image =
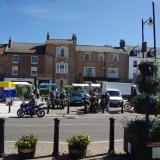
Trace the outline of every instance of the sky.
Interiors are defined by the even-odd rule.
[[[18,42],[45,43],[46,37],[47,32],[50,32],[51,39],[70,39],[74,32],[77,36],[77,44],[84,45],[94,45],[101,46],[106,45],[119,46],[120,39],[124,39],[127,45],[141,45],[142,37],[142,26],[141,21],[143,17],[144,21],[153,16],[152,9],[152,0],[0,0],[0,13],[1,17],[0,28],[0,43],[8,43],[9,37],[11,37],[13,41]],[[157,47],[160,47],[160,0],[154,0],[155,8],[156,37]],[[147,42],[149,47],[153,47],[153,27],[146,24],[144,26],[144,38]]]

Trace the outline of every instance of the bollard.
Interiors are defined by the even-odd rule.
[[[59,155],[59,121],[61,121],[57,118],[54,119],[55,124],[54,129],[54,140],[53,147],[53,151],[52,155],[55,157]]]
[[[67,107],[67,114],[69,114],[70,110],[70,105],[69,100],[68,98]]]
[[[4,155],[4,127],[5,119],[4,118],[0,118],[0,157],[1,159]]]
[[[108,153],[113,153],[111,154],[115,153],[114,146],[114,123],[115,119],[113,118],[109,118],[110,122],[110,129],[109,142],[109,148]]]
[[[121,109],[121,113],[124,113],[123,108],[123,102],[122,100]]]
[[[11,111],[11,102],[8,102],[8,113],[12,112]]]

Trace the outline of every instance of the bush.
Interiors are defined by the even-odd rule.
[[[85,134],[78,134],[74,135],[68,138],[67,141],[69,145],[74,146],[86,147],[87,145],[91,143],[92,139],[89,135]]]
[[[36,144],[38,140],[38,137],[37,136],[32,134],[27,134],[29,135],[24,135],[19,139],[16,141],[15,145],[16,147],[29,148]]]

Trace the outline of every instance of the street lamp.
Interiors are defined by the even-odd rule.
[[[144,42],[144,26],[146,23],[151,24],[153,23],[153,21],[151,17],[145,21],[144,21],[142,17],[142,47],[143,59],[144,57],[144,53],[147,49],[147,42]]]
[[[153,16],[153,20],[151,17],[145,21],[144,22],[142,18],[142,47],[143,59],[144,57],[144,52],[145,52],[147,48],[147,44],[148,43],[144,42],[144,25],[147,23],[153,25],[153,32],[154,46],[154,51],[155,61],[156,59],[156,36],[155,21],[155,11],[154,0],[152,0],[152,6]]]
[[[153,30],[154,44],[154,49],[155,61],[156,59],[156,34],[155,21],[155,11],[154,0],[152,0],[152,4],[153,18]]]

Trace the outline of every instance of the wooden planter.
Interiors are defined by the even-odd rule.
[[[152,142],[148,135],[141,135],[137,133],[134,133],[127,129],[124,129],[124,151],[128,153],[132,156],[134,160],[160,160],[160,155],[155,155],[154,150],[159,149],[160,149],[160,142]]]
[[[34,157],[36,148],[36,145],[31,146],[33,147],[28,148],[24,148],[18,147],[18,154],[21,159],[29,159]]]
[[[76,146],[72,146],[68,145],[69,151],[69,156],[74,159],[78,159],[86,157],[87,147],[86,145],[86,147]]]
[[[124,129],[124,151],[132,155],[135,160],[152,160],[148,157],[151,157],[150,152],[150,148],[147,148],[147,146],[148,136],[140,135],[137,134],[132,132],[127,129]]]

